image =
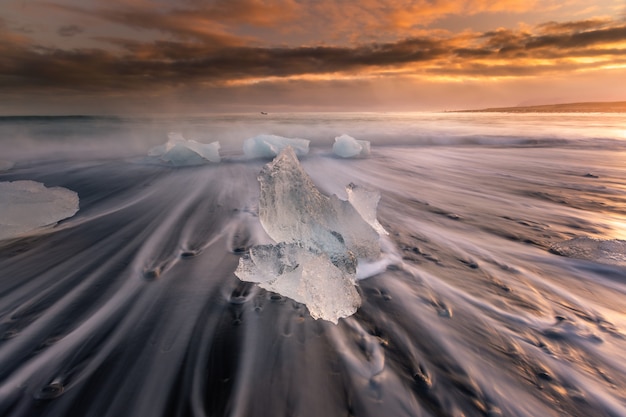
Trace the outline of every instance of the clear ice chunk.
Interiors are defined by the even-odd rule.
[[[200,143],[193,140],[187,140],[179,133],[173,132],[168,135],[168,140],[165,144],[154,147],[148,151],[148,156],[157,156],[163,161],[175,166],[199,165],[208,162],[220,162],[221,158],[219,153],[220,145],[218,141],[207,144]]]
[[[333,145],[333,152],[337,155],[344,158],[348,158],[360,156],[365,156],[370,154],[371,147],[369,141],[358,140],[346,134],[340,135],[342,136],[335,137],[335,142]]]
[[[387,235],[389,234],[377,220],[377,209],[380,198],[380,193],[375,190],[371,190],[361,186],[351,183],[346,188],[348,200],[366,222],[380,235]]]
[[[79,199],[77,193],[61,187],[46,188],[44,184],[33,181],[15,181],[13,182],[0,182],[0,239],[6,239],[35,229],[44,226],[54,224],[63,219],[73,216],[79,210]]]
[[[316,319],[323,319],[336,323],[340,317],[346,317],[355,313],[361,302],[360,297],[355,287],[354,277],[334,265],[326,255],[312,252],[295,243],[288,244],[283,242],[276,245],[261,245],[251,248],[250,252],[242,256],[238,267],[235,273],[242,281],[256,282],[261,287],[269,291],[276,292],[295,301],[306,305],[312,317]]]
[[[265,166],[258,177],[261,191],[259,207],[259,218],[263,227],[271,238],[278,242],[298,242],[308,249],[329,254],[331,260],[351,257],[373,259],[380,255],[379,234],[360,215],[350,202],[341,200],[335,195],[327,197],[319,191],[299,163],[293,149],[287,147],[278,157]]]
[[[353,314],[362,302],[355,286],[358,259],[376,261],[381,255],[380,236],[350,202],[341,200],[335,195],[328,197],[320,192],[300,165],[294,150],[288,146],[270,163],[265,166],[258,177],[260,185],[259,219],[266,232],[278,244],[253,246],[241,259],[235,274],[242,280],[256,283],[267,290],[277,292],[298,302],[306,304],[312,317],[337,323],[338,319]],[[353,197],[369,217],[375,218],[376,205],[380,196],[375,192],[351,185]],[[374,213],[366,212],[373,209]]]
[[[295,138],[290,138],[267,134],[263,134],[245,140],[243,146],[243,152],[247,158],[273,158],[279,154],[285,148],[290,147],[294,149],[296,155],[301,156],[308,154],[310,141],[305,139]]]

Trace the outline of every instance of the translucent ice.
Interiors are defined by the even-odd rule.
[[[192,140],[187,140],[179,133],[172,132],[168,136],[168,140],[165,144],[149,149],[148,156],[158,156],[162,160],[176,166],[196,165],[206,163],[207,161],[214,162],[220,162],[221,158],[219,153],[220,145],[217,141],[209,144],[205,144]]]
[[[333,145],[333,152],[337,155],[344,158],[348,158],[352,157],[370,155],[370,141],[357,140],[349,135],[344,134],[340,136],[335,138],[335,142]]]
[[[626,266],[626,241],[622,240],[602,240],[585,237],[580,237],[551,245],[551,251],[560,255],[573,258],[589,260],[601,263]]]
[[[380,255],[379,235],[359,214],[350,202],[341,200],[336,196],[327,197],[318,190],[299,163],[293,149],[287,148],[273,161],[265,166],[258,177],[261,191],[259,207],[259,218],[268,235],[277,242],[300,242],[308,249],[328,253],[332,261],[355,258],[373,259]]]
[[[301,156],[306,155],[309,151],[309,140],[297,138],[288,138],[275,135],[263,134],[248,139],[244,141],[243,148],[244,154],[249,158],[272,158],[278,155],[285,148],[290,147],[294,149],[296,155]]]
[[[359,259],[374,261],[381,255],[380,237],[372,225],[378,224],[375,218],[375,210],[379,197],[377,193],[351,185],[349,193],[366,214],[374,219],[371,226],[349,201],[342,201],[336,196],[327,197],[320,192],[300,165],[293,149],[288,147],[270,163],[265,166],[258,177],[261,191],[259,206],[259,219],[266,232],[278,244],[256,246],[243,256],[235,273],[240,279],[257,283],[265,289],[276,292],[307,305],[312,316],[336,323],[338,319],[353,314],[362,302],[355,287],[357,264]]]
[[[283,242],[276,245],[261,245],[253,247],[250,251],[241,258],[240,263],[235,273],[241,280],[255,282],[264,289],[279,293],[307,306],[312,317],[316,319],[322,318],[337,323],[338,318],[350,316],[355,313],[360,304],[360,298],[354,284],[354,277],[334,265],[325,254],[312,252],[295,243],[288,244]]]
[[[381,235],[388,235],[388,233],[378,221],[377,218],[377,208],[380,198],[380,193],[375,190],[371,190],[361,186],[351,183],[346,188],[348,200],[366,222],[371,226]]]
[[[73,191],[59,187],[47,188],[42,183],[31,181],[16,181],[12,182],[0,182],[0,240],[24,233],[42,226],[53,224],[65,218],[71,217],[78,211],[79,203],[78,195]]]

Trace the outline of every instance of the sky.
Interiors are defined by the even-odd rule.
[[[0,5],[0,114],[200,114],[214,112],[280,111],[434,111],[586,101],[626,101],[626,0],[584,0],[211,0],[1,0]]]

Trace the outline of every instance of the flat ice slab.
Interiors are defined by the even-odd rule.
[[[0,240],[16,236],[43,226],[54,224],[63,219],[73,216],[79,210],[79,199],[77,193],[61,187],[46,188],[44,184],[33,181],[15,181],[13,182],[0,182]]]
[[[218,141],[207,144],[200,143],[193,140],[187,140],[179,133],[172,132],[168,136],[168,140],[165,144],[157,146],[149,150],[148,156],[156,156],[163,161],[175,166],[180,166],[199,165],[208,162],[220,162],[221,158],[219,153],[220,145]]]
[[[333,152],[337,155],[344,158],[348,158],[366,156],[370,154],[370,150],[371,146],[369,141],[358,140],[344,133],[343,135],[336,137],[333,146]]]
[[[296,301],[306,304],[312,317],[337,323],[338,319],[353,314],[362,303],[355,286],[358,259],[376,261],[381,255],[380,237],[375,228],[375,211],[379,196],[376,192],[365,192],[352,184],[353,196],[357,195],[358,204],[372,223],[368,222],[350,202],[341,200],[335,195],[328,197],[320,192],[301,166],[293,149],[289,146],[271,162],[264,167],[258,177],[261,190],[259,206],[259,219],[266,232],[278,244],[255,246],[241,258],[235,274],[242,280],[258,283],[262,288],[279,293]]]
[[[308,154],[310,141],[305,139],[295,138],[289,138],[275,135],[263,134],[245,140],[243,146],[243,152],[247,158],[273,158],[278,155],[281,151],[288,147],[292,147],[296,155],[301,156]]]

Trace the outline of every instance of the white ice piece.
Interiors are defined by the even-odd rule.
[[[63,219],[73,216],[79,210],[79,199],[77,193],[61,187],[46,188],[44,184],[33,181],[14,181],[12,182],[0,182],[0,239],[11,237],[33,230],[39,227],[53,224]]]
[[[162,160],[176,166],[197,165],[205,163],[208,161],[213,162],[220,162],[221,158],[219,153],[220,145],[218,141],[207,144],[200,143],[193,140],[187,140],[179,133],[173,132],[168,135],[168,140],[165,144],[157,146],[149,150],[148,156],[158,156]]]
[[[270,163],[265,166],[258,177],[261,191],[259,206],[259,219],[266,232],[278,244],[255,246],[241,258],[235,273],[241,280],[255,282],[265,289],[276,292],[307,305],[312,317],[324,319],[337,324],[338,319],[353,314],[362,302],[355,287],[357,263],[359,259],[376,261],[381,255],[380,236],[349,201],[340,200],[336,195],[329,197],[320,192],[300,165],[293,149],[288,147]],[[364,211],[377,205],[379,195],[370,194],[351,185]],[[375,199],[369,205],[363,203],[368,197]]]
[[[243,144],[243,152],[247,158],[273,158],[279,154],[284,148],[291,147],[295,151],[296,155],[301,156],[308,154],[310,141],[305,139],[295,138],[289,138],[275,135],[263,134],[245,140]]]
[[[365,156],[370,154],[370,141],[358,140],[346,134],[342,134],[341,136],[335,137],[335,142],[333,145],[333,152],[337,155],[344,158],[348,158],[360,156]]]

